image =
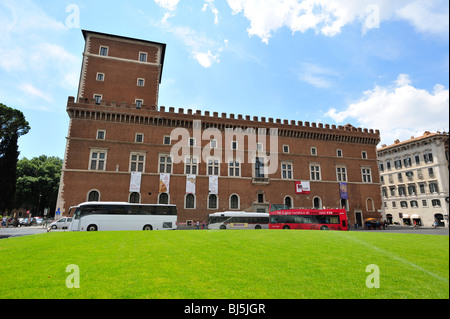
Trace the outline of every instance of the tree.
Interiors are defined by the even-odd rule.
[[[31,210],[33,215],[42,214],[45,207],[50,208],[50,214],[52,214],[56,205],[60,178],[63,160],[57,157],[48,157],[42,154],[41,156],[30,159],[24,158],[20,159],[17,164],[17,177],[15,203],[16,208],[22,207]]]
[[[19,137],[25,134],[27,134],[30,129],[29,123],[25,119],[24,114],[20,111],[12,108],[0,103],[0,176],[0,212],[7,210],[11,210],[13,206],[13,202],[16,186],[16,167],[19,154],[17,141]]]

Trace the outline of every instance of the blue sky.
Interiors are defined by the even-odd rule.
[[[405,140],[427,131],[449,131],[449,5],[447,0],[341,0],[220,0],[76,1],[0,0],[0,102],[23,112],[30,123],[31,131],[19,140],[20,158],[43,155],[63,157],[69,121],[66,111],[67,96],[76,96],[84,44],[81,29],[96,31],[166,43],[167,49],[158,105],[187,109],[333,124],[351,124],[357,127],[381,130],[381,144],[392,144],[395,139]]]

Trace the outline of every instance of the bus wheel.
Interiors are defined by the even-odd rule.
[[[289,229],[291,228],[287,225],[283,226],[283,229]]]
[[[143,230],[153,230],[152,226],[150,225],[145,225],[143,228]]]
[[[225,225],[221,225],[220,228],[221,229],[226,229],[226,226]]]
[[[256,225],[255,228],[256,229],[261,229],[261,226],[260,225]]]
[[[319,229],[322,230],[328,230],[330,229],[326,226],[323,226]]]
[[[87,231],[97,231],[98,230],[96,225],[90,225],[87,227]]]

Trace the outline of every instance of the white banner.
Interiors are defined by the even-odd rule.
[[[161,173],[160,176],[159,189],[159,193],[169,193],[170,175],[171,174]]]
[[[209,176],[209,194],[218,194],[218,176]]]
[[[187,175],[186,176],[186,194],[195,194],[196,184],[196,175],[193,175],[189,174]]]
[[[140,172],[131,172],[130,186],[129,191],[131,192],[135,192],[140,193],[141,179],[142,173]]]

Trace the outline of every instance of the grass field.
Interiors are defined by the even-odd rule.
[[[0,240],[0,297],[5,298],[232,298],[260,299],[279,298],[449,298],[449,236],[363,232],[292,231],[272,230],[200,231],[72,232],[55,232]],[[66,267],[70,264],[76,264],[79,268],[80,288],[66,288]],[[371,273],[365,271],[369,264],[376,264],[379,268],[380,288],[366,288],[366,279]]]

